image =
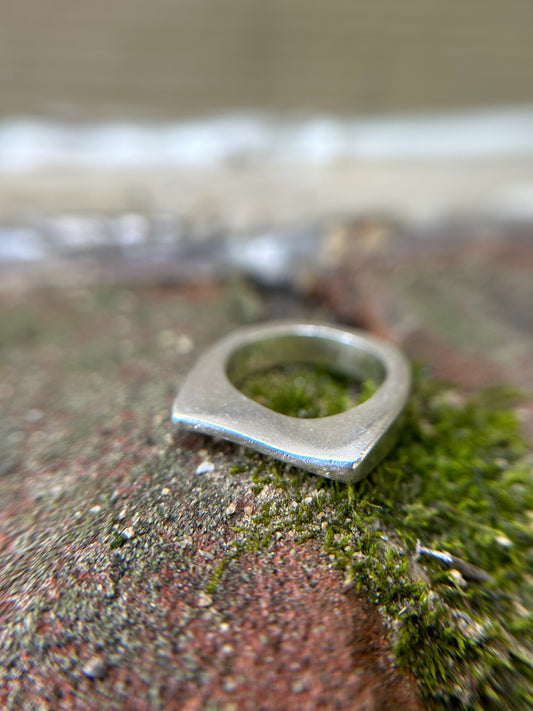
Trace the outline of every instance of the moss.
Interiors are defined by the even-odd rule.
[[[112,535],[112,539],[109,545],[110,549],[120,548],[125,545],[128,541],[127,537],[123,535],[123,533],[117,531],[113,531]]]
[[[210,579],[205,589],[208,594],[211,594],[215,592],[220,581],[229,563],[235,556],[228,556],[223,558],[222,558],[216,566]]]
[[[401,437],[397,446],[364,482],[347,486],[292,469],[280,474],[280,465],[254,454],[249,466],[257,493],[267,485],[277,489],[275,499],[264,504],[255,519],[238,530],[236,549],[258,550],[274,538],[292,533],[297,541],[317,538],[333,565],[343,571],[348,585],[354,586],[380,607],[390,627],[397,661],[415,674],[430,709],[460,708],[476,710],[527,708],[533,703],[533,581],[530,573],[533,556],[533,492],[531,467],[512,407],[513,394],[494,387],[463,403],[448,387],[428,380],[420,371],[415,374],[414,389]],[[281,376],[274,372],[272,384],[264,373],[249,390],[266,405],[280,407]],[[315,379],[306,374],[322,401],[332,398],[331,407],[338,408],[340,383],[320,372]],[[419,556],[417,542],[428,550],[445,551],[453,556],[451,564],[443,565],[436,555]],[[479,572],[468,580],[471,569]],[[329,405],[320,403],[321,413]]]
[[[368,399],[375,390],[375,384],[370,380],[363,383],[358,383],[339,373],[333,373],[323,368],[317,368],[304,363],[291,363],[247,376],[243,382],[240,389],[249,397],[277,412],[281,412],[287,415],[306,418],[322,417],[342,412]]]

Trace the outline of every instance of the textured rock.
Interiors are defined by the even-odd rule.
[[[175,444],[170,435],[169,408],[180,378],[203,347],[235,324],[223,290],[215,285],[173,290],[84,290],[32,293],[3,300],[1,368],[3,418],[12,455],[2,477],[1,536],[1,656],[0,697],[3,708],[58,708],[199,709],[203,708],[278,709],[283,707],[363,709],[386,708],[393,700],[399,709],[418,708],[418,693],[412,680],[395,669],[380,614],[362,598],[342,591],[342,577],[314,544],[298,545],[292,536],[262,551],[244,553],[226,567],[223,586],[210,586],[219,566],[233,550],[234,530],[260,506],[248,473],[231,477],[227,472],[243,455],[234,446],[193,435],[181,436]],[[184,336],[195,346],[185,352],[176,346]]]
[[[244,292],[211,281],[164,288],[125,284],[114,287],[86,286],[73,275],[70,288],[2,292],[0,332],[0,394],[2,413],[0,536],[0,703],[4,708],[247,709],[422,709],[421,697],[412,676],[394,666],[388,630],[377,608],[348,584],[321,547],[292,530],[253,545],[240,531],[254,515],[282,499],[273,486],[257,483],[257,458],[232,445],[196,435],[171,436],[168,411],[181,378],[204,347],[249,316],[251,297],[254,315],[341,319],[401,342],[411,356],[428,363],[439,376],[455,379],[466,391],[497,380],[531,388],[532,296],[530,231],[516,228],[480,235],[480,226],[464,225],[432,242],[391,225],[374,221],[345,226],[333,265],[306,282],[304,294]],[[312,476],[301,484],[304,499],[317,495]],[[524,427],[532,429],[530,399],[523,403]]]

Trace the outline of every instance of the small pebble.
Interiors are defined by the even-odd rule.
[[[224,680],[224,684],[223,685],[224,689],[227,693],[231,693],[234,692],[238,685],[236,679],[233,677],[229,677]]]
[[[501,546],[505,548],[508,548],[513,547],[513,543],[508,537],[503,534],[495,536],[495,541]]]
[[[209,461],[204,461],[196,468],[195,473],[197,475],[201,475],[209,473],[212,473],[215,469],[215,467],[213,463]]]
[[[89,513],[93,514],[101,511],[101,506],[99,505],[94,505],[96,506],[92,506],[89,510]]]
[[[197,606],[200,607],[204,608],[208,607],[212,605],[213,601],[211,596],[203,592],[200,592],[197,599]]]
[[[225,511],[226,515],[230,516],[235,514],[236,510],[236,504],[233,502],[229,504]]]
[[[172,494],[171,489],[167,487],[163,487],[161,491],[161,495],[164,496],[168,496]]]
[[[481,642],[486,637],[486,630],[484,626],[471,618],[468,614],[459,612],[455,616],[457,626],[464,635],[477,643]]]
[[[448,573],[449,577],[462,589],[467,589],[468,585],[461,572],[456,569],[451,569]]]
[[[292,687],[292,692],[295,693],[301,693],[306,690],[306,685],[304,681],[300,680],[297,680],[293,682]]]
[[[179,334],[176,339],[175,344],[176,352],[180,355],[186,355],[194,350],[194,342],[191,337],[185,334]]]
[[[191,536],[186,535],[177,541],[177,545],[182,548],[184,548],[191,547],[193,544],[193,540]]]
[[[107,675],[107,663],[102,655],[97,654],[92,657],[84,666],[82,669],[82,673],[88,678],[101,680]]]
[[[341,590],[344,594],[352,590],[356,587],[356,580],[352,579],[350,580],[345,580],[344,582]],[[312,586],[311,587],[316,587],[316,584],[313,586],[312,583],[318,581],[311,581],[310,585]]]
[[[129,527],[128,527],[122,531],[121,536],[126,540],[130,540],[135,537],[135,532],[134,528],[131,526]]]

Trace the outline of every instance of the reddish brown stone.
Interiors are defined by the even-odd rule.
[[[342,579],[313,543],[298,544],[289,534],[254,553],[249,548],[235,558],[235,541],[248,510],[259,513],[261,504],[251,478],[253,466],[236,447],[194,435],[172,439],[168,413],[180,379],[206,345],[239,323],[221,285],[210,283],[181,288],[80,289],[1,295],[3,349],[0,354],[2,500],[0,506],[0,701],[2,708],[113,709],[331,709],[422,709],[415,682],[393,663],[386,630],[377,610],[352,591],[343,592]],[[307,306],[278,295],[263,304],[265,316],[330,317],[365,326],[402,344],[410,356],[469,390],[497,380],[531,387],[531,251],[524,237],[480,239],[479,233],[429,243],[390,227],[377,239],[366,225],[367,240],[353,237],[341,267],[317,284],[322,303]],[[95,657],[105,660],[105,674],[85,674]],[[211,584],[221,560],[229,561],[214,591]],[[192,350],[177,348],[179,335],[191,340]],[[198,465],[207,460],[215,467],[199,474]],[[230,473],[234,462],[244,467],[243,474]],[[524,410],[527,425],[532,412],[529,400]]]
[[[416,683],[394,667],[387,635],[377,611],[352,592],[342,593],[342,580],[311,542],[299,546],[290,536],[254,553],[244,552],[234,559],[235,528],[260,508],[249,470],[238,476],[227,473],[241,453],[232,445],[197,436],[170,437],[169,408],[180,377],[204,346],[234,325],[220,287],[202,289],[46,293],[3,302],[10,321],[3,326],[11,335],[0,361],[0,381],[6,436],[17,455],[2,479],[0,569],[0,704],[2,708],[121,709],[344,709],[420,708]],[[173,334],[189,337],[196,350],[183,354],[173,347]],[[214,592],[208,587],[222,558],[230,560]],[[198,465],[207,460],[215,466],[198,470]]]

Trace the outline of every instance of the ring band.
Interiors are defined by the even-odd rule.
[[[400,418],[408,399],[410,388],[410,367],[398,348],[360,331],[346,330],[334,325],[282,321],[258,325],[236,330],[211,347],[198,361],[186,378],[173,405],[172,422],[185,428],[220,437],[251,448],[308,471],[345,482],[357,481],[366,475],[382,458],[394,442]],[[341,413],[324,417],[304,419],[275,412],[246,397],[238,388],[241,381],[251,373],[293,362],[314,364],[361,381],[370,378],[380,386],[367,401]]]

